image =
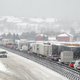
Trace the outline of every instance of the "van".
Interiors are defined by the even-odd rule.
[[[76,60],[74,65],[74,69],[80,69],[80,60]]]

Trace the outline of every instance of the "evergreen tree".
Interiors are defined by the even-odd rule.
[[[16,33],[15,39],[18,39],[19,41],[20,37],[18,34],[17,34]]]
[[[10,33],[8,33],[7,36],[8,39],[12,39],[12,34]]]
[[[16,36],[17,35],[13,34],[13,38],[11,38],[15,41]]]
[[[6,34],[5,33],[1,35],[1,37],[6,38]]]

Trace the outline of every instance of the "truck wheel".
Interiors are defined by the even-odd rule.
[[[6,56],[5,56],[6,58],[8,57]]]

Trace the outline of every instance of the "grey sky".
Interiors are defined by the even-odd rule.
[[[0,16],[8,16],[6,15],[11,16],[19,16],[23,17],[21,16],[26,17],[46,17],[50,18],[48,17],[62,18],[67,17],[71,19],[79,19],[80,17],[80,0],[0,0]]]

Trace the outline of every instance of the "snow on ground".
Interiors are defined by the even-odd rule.
[[[45,71],[45,73],[47,73],[47,72],[51,74],[53,74],[53,76],[56,76],[57,78],[57,76],[61,78],[63,80],[69,80],[60,74],[46,67],[35,62],[30,60],[18,55],[11,53],[13,52],[7,52],[13,55],[18,58],[21,58],[23,60],[21,61],[26,61],[27,63],[31,63],[32,65],[36,65],[36,66],[41,68],[41,69]],[[44,74],[46,75],[48,74]],[[39,69],[38,68],[38,70],[39,70]],[[43,71],[43,73],[44,73],[44,72]]]
[[[10,72],[0,60],[0,71],[7,73],[11,73],[11,70]]]
[[[7,70],[3,63],[0,61],[0,71],[6,72]]]
[[[51,76],[49,74],[53,75],[55,79],[56,77],[57,79],[57,77],[61,79],[59,80],[69,80],[60,74],[46,67],[35,62],[25,58],[16,54],[14,54],[11,52],[7,51],[9,55],[10,54],[12,56],[17,57],[18,61],[19,59],[21,63],[24,62],[28,63],[32,65],[34,65],[32,69],[31,67],[32,71],[34,70],[35,73],[38,72],[42,73],[44,76],[42,77],[47,76]],[[8,70],[2,62],[0,60],[0,71],[7,72]],[[38,68],[35,68],[36,67]],[[52,78],[52,80],[53,80],[53,79]]]
[[[7,73],[11,73],[12,75],[12,72],[6,68],[6,67],[0,60],[0,71]],[[7,50],[1,49],[0,50],[0,51],[4,51],[2,50],[6,51]]]

